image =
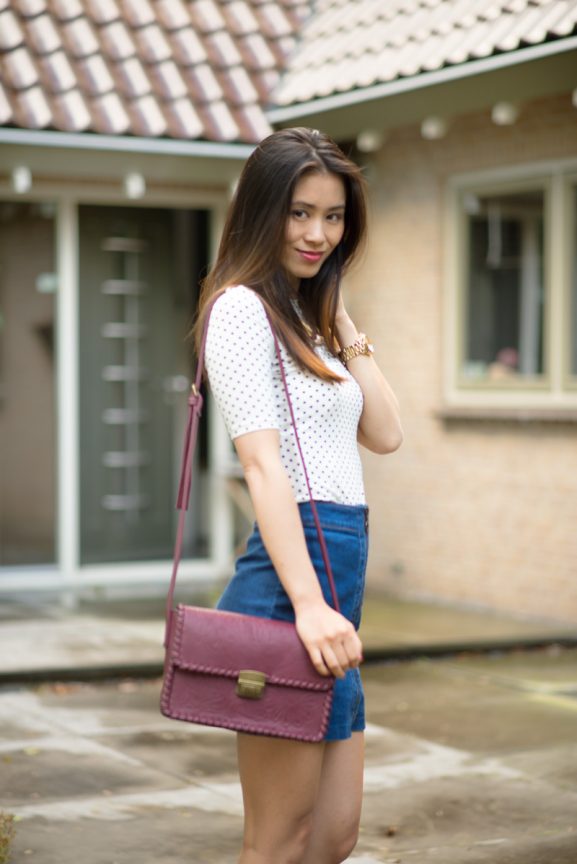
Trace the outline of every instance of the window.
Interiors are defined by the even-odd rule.
[[[577,409],[577,179],[574,162],[554,166],[504,169],[497,172],[453,178],[449,185],[445,307],[445,406],[449,412],[460,407],[505,410],[529,409],[573,418]]]
[[[464,196],[463,202],[467,225],[466,234],[466,264],[464,353],[461,374],[465,380],[489,379],[494,381],[505,378],[541,376],[544,371],[543,343],[544,297],[543,237],[544,199],[542,190],[523,193],[481,196],[472,194]]]

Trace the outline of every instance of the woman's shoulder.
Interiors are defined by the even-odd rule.
[[[265,309],[258,295],[251,289],[244,285],[233,285],[224,289],[214,304],[212,316],[216,321],[230,321],[236,319],[243,322],[244,326],[267,324]]]
[[[262,304],[256,292],[247,286],[240,284],[234,284],[223,289],[215,303],[215,308],[223,309],[228,308],[232,309],[240,307],[259,308],[263,308]]]

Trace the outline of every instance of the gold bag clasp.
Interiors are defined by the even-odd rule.
[[[255,699],[260,699],[263,695],[266,683],[266,675],[261,672],[253,670],[241,670],[237,680],[236,693],[240,698]]]

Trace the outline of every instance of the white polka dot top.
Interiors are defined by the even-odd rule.
[[[309,497],[292,426],[271,330],[263,305],[256,294],[246,286],[235,286],[226,290],[216,302],[211,313],[207,335],[205,361],[211,389],[232,439],[256,430],[277,429],[280,434],[281,461],[288,475],[297,502],[309,501]],[[352,376],[322,342],[314,348],[327,366],[346,379],[343,383],[331,383],[300,369],[281,343],[281,351],[299,436],[314,499],[350,505],[365,505],[365,498],[360,457],[357,442],[357,428],[363,405],[362,391]]]

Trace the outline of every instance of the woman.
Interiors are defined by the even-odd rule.
[[[326,135],[309,129],[285,129],[272,134],[257,147],[244,167],[225,225],[217,260],[203,287],[197,335],[201,334],[209,300],[220,294],[210,314],[206,350],[206,367],[211,387],[237,451],[256,513],[256,526],[218,608],[293,621],[316,669],[323,674],[336,676],[334,703],[325,742],[318,744],[238,734],[238,759],[245,811],[244,839],[239,864],[332,864],[346,860],[357,840],[362,794],[364,703],[358,667],[363,657],[358,634],[366,562],[368,521],[357,442],[381,455],[398,449],[402,436],[396,398],[371,355],[372,350],[347,313],[341,291],[341,277],[363,244],[366,227],[364,183],[359,170]],[[279,370],[265,304],[279,338],[303,453],[329,550],[342,613],[332,605]]]

